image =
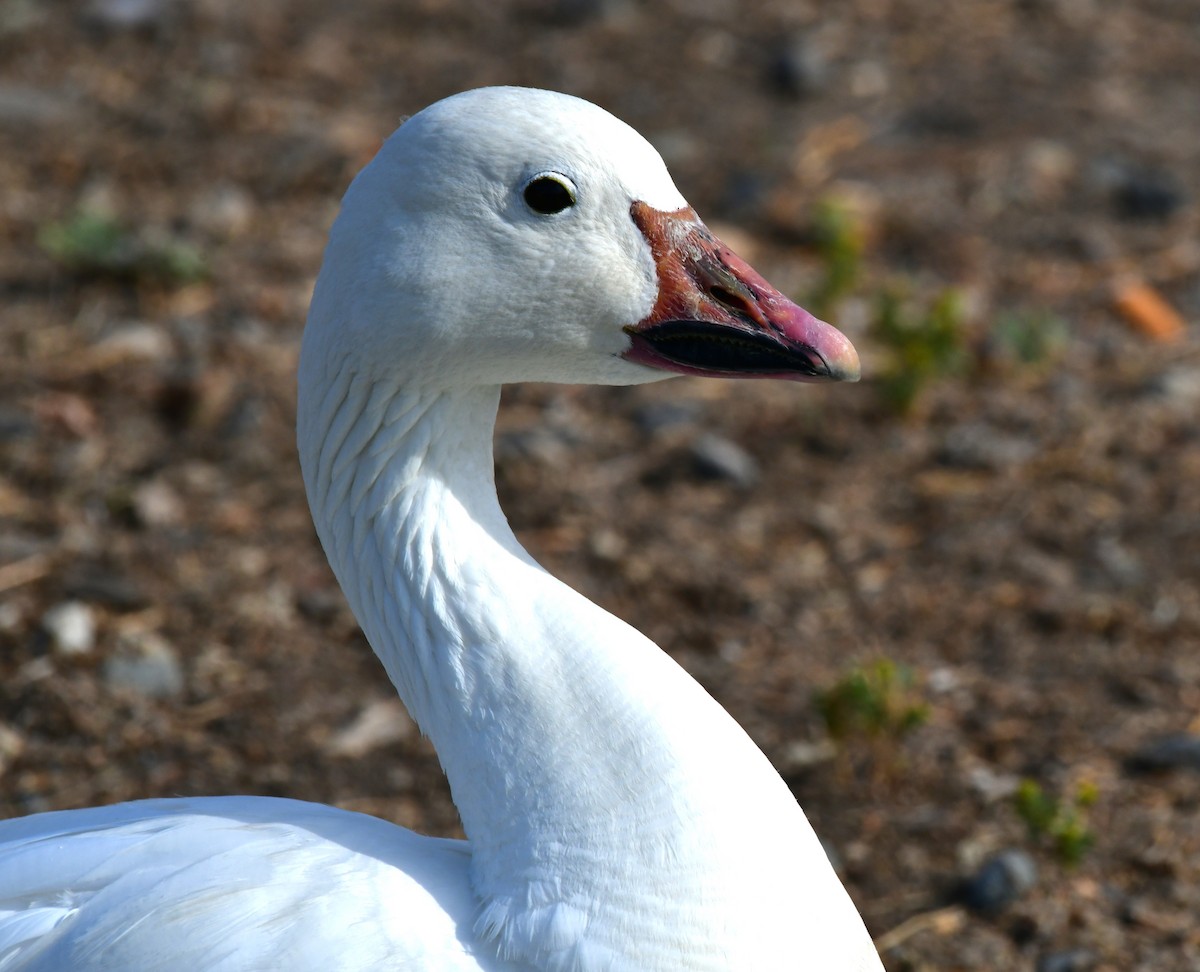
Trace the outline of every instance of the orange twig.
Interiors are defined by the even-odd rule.
[[[1154,340],[1162,342],[1174,342],[1182,337],[1185,327],[1182,316],[1150,285],[1138,279],[1116,286],[1114,293],[1114,304],[1117,310],[1135,329]]]

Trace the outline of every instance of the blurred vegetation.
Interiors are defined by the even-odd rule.
[[[911,409],[924,388],[939,379],[961,373],[966,365],[964,314],[959,294],[951,289],[943,290],[928,307],[915,307],[905,300],[897,288],[882,293],[878,299],[876,313],[872,322],[871,335],[890,352],[888,361],[879,377],[880,390],[886,404],[895,411],[905,413]]]
[[[865,236],[861,222],[848,207],[835,198],[828,197],[818,202],[814,210],[812,230],[817,250],[822,262],[823,276],[806,303],[817,317],[828,318],[836,302],[852,293],[860,278],[865,245]]]
[[[885,352],[883,365],[871,376],[887,409],[900,414],[910,413],[926,389],[941,380],[961,376],[991,363],[1023,368],[1038,367],[1056,359],[1065,346],[1068,336],[1065,321],[1046,310],[1012,311],[998,315],[982,341],[971,342],[962,293],[947,287],[924,302],[909,295],[910,287],[902,281],[879,285],[867,280],[863,269],[867,238],[864,222],[852,207],[832,196],[817,203],[812,216],[812,234],[823,272],[807,302],[817,317],[835,317],[838,302],[855,294],[867,298],[871,308],[867,334]]]
[[[96,210],[79,209],[67,219],[42,226],[37,237],[41,249],[64,268],[79,275],[175,285],[189,283],[204,278],[208,272],[207,261],[195,247],[174,236],[129,228],[112,215]]]
[[[991,329],[990,338],[992,355],[1003,362],[1025,367],[1038,367],[1052,363],[1059,358],[1065,349],[1069,336],[1067,323],[1061,318],[1046,309],[1009,311],[998,315]]]
[[[1095,836],[1087,824],[1088,809],[1096,802],[1098,792],[1094,784],[1085,781],[1078,786],[1069,801],[1048,794],[1037,782],[1026,778],[1020,784],[1014,796],[1014,807],[1026,826],[1033,841],[1051,844],[1060,861],[1067,866],[1077,866],[1095,841]]]
[[[854,668],[832,686],[816,694],[816,705],[830,735],[837,740],[853,736],[898,739],[926,722],[929,714],[929,706],[918,698],[911,669],[882,657],[865,666]]]

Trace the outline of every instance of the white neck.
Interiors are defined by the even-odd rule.
[[[848,903],[807,823],[784,784],[737,724],[689,676],[647,639],[547,574],[519,545],[498,505],[493,482],[492,438],[499,388],[402,390],[343,371],[325,381],[321,402],[301,401],[301,458],[318,532],[353,609],[401,696],[440,754],[472,848],[473,880],[482,903],[477,933],[496,942],[501,954],[542,968],[634,970],[768,968],[810,920],[816,937],[827,937],[830,914],[840,921]]]

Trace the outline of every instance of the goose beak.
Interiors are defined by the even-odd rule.
[[[690,208],[664,214],[639,201],[631,206],[631,216],[649,243],[657,269],[660,292],[648,317],[624,329],[632,341],[623,358],[663,370],[699,376],[776,378],[799,381],[858,381],[861,367],[854,347],[839,330],[818,319],[784,296],[709,231]]]

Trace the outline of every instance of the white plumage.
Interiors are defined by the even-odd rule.
[[[704,229],[678,193],[656,152],[632,130],[594,106],[562,95],[519,89],[482,89],[442,101],[407,121],[348,190],[314,294],[301,356],[298,440],[306,487],[319,535],[349,602],[402,698],[440,753],[469,841],[434,840],[362,815],[295,801],[248,797],[150,801],[0,822],[0,972],[188,969],[198,972],[404,970],[415,972],[762,972],[779,969],[844,972],[881,969],[864,927],[791,793],[743,731],[688,675],[644,637],[548,575],[521,549],[496,503],[490,445],[500,384],[517,379],[628,384],[685,373],[820,380],[855,377],[858,364],[846,339],[787,301]]]

